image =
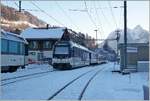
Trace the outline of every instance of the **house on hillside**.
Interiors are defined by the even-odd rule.
[[[124,45],[122,42],[120,45],[119,43],[120,57],[120,67],[121,71],[129,70],[130,71],[146,72],[150,71],[149,70],[149,61],[150,63],[149,56],[149,43],[128,43],[127,46],[127,66],[125,69],[124,64]]]

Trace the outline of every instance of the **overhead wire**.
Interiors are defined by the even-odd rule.
[[[18,9],[19,7],[19,6],[16,2],[15,0],[14,4],[15,4]]]
[[[122,14],[123,9],[121,8],[119,20],[119,26],[121,26],[121,22]]]
[[[27,10],[25,11],[30,11],[41,12],[41,11],[34,9],[20,9],[24,11]],[[19,7],[19,6],[16,2],[15,0],[14,4],[15,4],[18,9]]]
[[[111,1],[108,1],[108,5],[110,9],[113,20],[116,27],[117,29],[117,23],[112,9]]]
[[[101,13],[105,20],[109,27],[110,25],[111,27],[111,24],[106,16],[103,11],[103,8],[102,10],[100,3],[99,6]]]
[[[89,12],[88,9],[87,5],[85,0],[84,1],[85,8],[87,11],[86,12],[91,21],[96,28],[97,28],[97,26]]]
[[[32,4],[42,12],[48,16],[56,22],[64,27],[66,26],[52,16],[48,13],[42,9],[36,4],[35,3],[35,2],[30,1]]]
[[[67,13],[66,11],[65,13],[65,11],[61,5],[56,1],[55,2],[56,4],[63,13],[68,19],[71,23],[72,24],[79,30],[81,31],[79,27],[73,22],[71,18]]]
[[[97,10],[96,6],[96,2],[94,2],[94,6],[97,18],[98,21],[100,25],[101,30],[100,28],[100,31],[102,33],[104,33],[103,27],[98,13]]]

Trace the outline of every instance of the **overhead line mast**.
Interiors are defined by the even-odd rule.
[[[19,12],[21,12],[21,1],[19,1]]]
[[[124,1],[124,68],[127,68],[127,1]]]

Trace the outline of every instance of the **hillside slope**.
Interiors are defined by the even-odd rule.
[[[15,31],[17,29],[22,30],[28,27],[36,27],[45,26],[46,23],[43,21],[37,18],[37,17],[26,11],[21,12],[17,12],[19,11],[11,7],[6,6],[2,4],[0,4],[1,6],[1,27],[7,31]]]

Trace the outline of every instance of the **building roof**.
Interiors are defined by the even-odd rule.
[[[47,38],[54,39],[60,39],[63,35],[66,28],[62,27],[60,28],[47,28],[49,29],[45,28],[28,28],[21,33],[21,36],[27,39],[49,39]]]
[[[24,38],[19,35],[9,32],[7,32],[3,30],[1,30],[1,36],[0,37],[3,39],[15,41],[22,42],[27,44],[28,43]]]

